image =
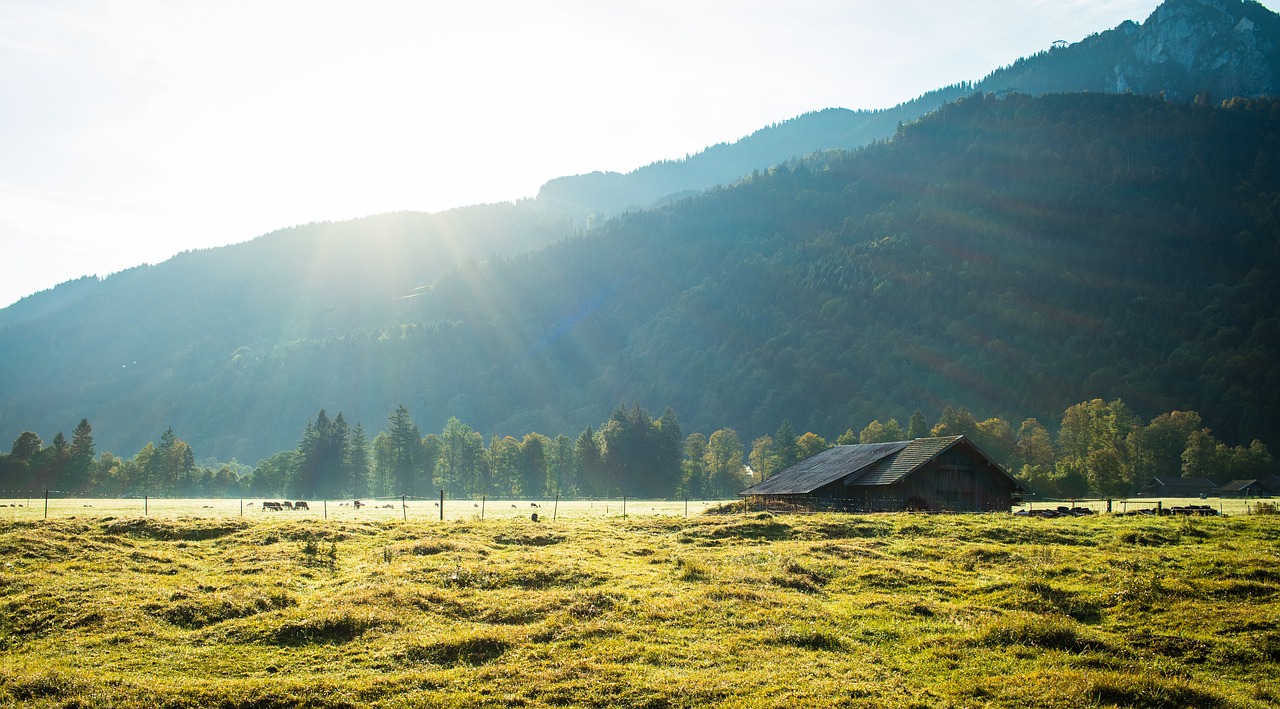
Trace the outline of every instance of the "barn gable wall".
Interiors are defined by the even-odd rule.
[[[969,446],[961,444],[947,450],[896,482],[888,485],[859,485],[857,480],[837,481],[814,491],[807,499],[820,507],[858,511],[886,511],[908,509],[973,512],[1008,511],[1012,504],[1016,484]]]

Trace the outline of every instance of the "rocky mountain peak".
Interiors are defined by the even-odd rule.
[[[1113,90],[1155,94],[1163,90],[1169,100],[1189,100],[1201,94],[1215,101],[1238,96],[1249,97],[1274,94],[1278,86],[1276,41],[1280,28],[1276,15],[1254,2],[1239,0],[1167,0],[1142,24],[1129,33],[1132,52],[1114,66]]]

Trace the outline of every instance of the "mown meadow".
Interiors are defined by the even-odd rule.
[[[174,518],[106,515],[0,520],[0,704],[30,706],[208,707],[333,706],[864,706],[868,707],[1005,706],[1272,707],[1280,702],[1280,516],[1238,515],[1225,518],[1111,517],[1041,520],[999,515],[783,515],[749,512],[735,514],[463,520],[329,519],[275,515]]]

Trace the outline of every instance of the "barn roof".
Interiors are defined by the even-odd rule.
[[[778,473],[766,480],[738,494],[741,495],[767,494],[772,495],[805,494],[874,465],[908,447],[911,442],[893,442],[888,443],[835,446],[802,461]]]
[[[953,436],[887,443],[836,446],[783,470],[767,480],[738,493],[743,496],[762,495],[804,495],[839,480],[855,486],[890,485],[899,481],[959,442],[963,441],[1021,489],[1012,477],[963,436]]]
[[[1164,477],[1155,477],[1145,488],[1152,488],[1159,487],[1179,489],[1202,490],[1216,490],[1217,486],[1211,481],[1205,478],[1186,478]]]
[[[1220,487],[1219,490],[1223,492],[1233,492],[1242,491],[1246,489],[1261,489],[1270,491],[1262,481],[1255,479],[1247,480],[1234,480]]]

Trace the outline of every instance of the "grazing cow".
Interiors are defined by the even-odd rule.
[[[283,508],[280,502],[270,501],[264,501],[262,504],[262,510],[269,510],[279,512],[283,510]]]
[[[286,500],[280,503],[283,508],[288,510],[292,510],[293,506],[291,502]]]
[[[394,505],[389,503],[383,505],[382,508],[387,509],[394,509]]]
[[[357,500],[353,501],[353,506],[357,509],[366,505],[366,503],[362,503],[361,501]]]
[[[531,507],[535,508],[539,508],[540,506],[536,503],[531,503]]]
[[[298,501],[293,504],[293,510],[309,510],[309,504],[305,501]]]

